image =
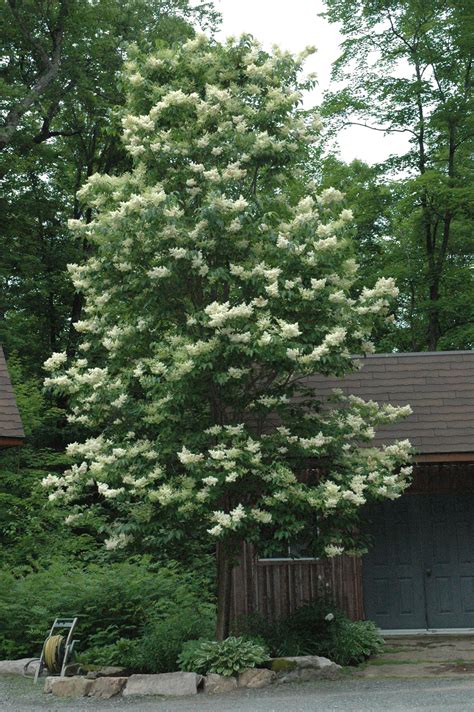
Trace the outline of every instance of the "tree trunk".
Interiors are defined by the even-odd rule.
[[[430,284],[429,291],[428,322],[428,331],[427,338],[429,350],[436,351],[438,343],[441,333],[439,315],[439,279]]]
[[[230,624],[232,581],[233,559],[232,552],[223,544],[218,544],[216,552],[217,560],[217,607],[216,640],[221,641],[229,636]]]

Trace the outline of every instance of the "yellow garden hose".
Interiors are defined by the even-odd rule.
[[[60,673],[64,656],[65,640],[62,635],[55,635],[53,636],[49,636],[45,642],[43,656],[45,665],[50,673]]]

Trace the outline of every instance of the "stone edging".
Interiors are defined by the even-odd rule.
[[[45,681],[44,692],[60,697],[76,698],[90,696],[103,699],[119,696],[142,696],[151,695],[169,697],[189,696],[203,692],[209,694],[217,694],[230,692],[238,688],[258,689],[273,684],[282,684],[298,680],[337,679],[342,668],[326,658],[317,656],[301,656],[270,659],[266,668],[250,668],[245,670],[236,677],[227,677],[211,673],[205,676],[190,672],[179,672],[156,674],[137,674],[127,675],[126,668],[103,668],[84,676],[77,675],[70,677],[47,677]],[[25,663],[30,659],[15,661],[0,661],[0,674],[22,674]]]

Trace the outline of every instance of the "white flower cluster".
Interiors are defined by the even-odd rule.
[[[186,466],[192,465],[202,461],[204,459],[204,455],[201,453],[192,453],[184,445],[182,449],[178,454],[178,458],[180,462]]]
[[[242,504],[238,504],[234,509],[227,513],[220,510],[213,512],[212,518],[216,523],[216,525],[210,529],[207,532],[213,536],[219,536],[226,530],[230,530],[235,531],[238,527],[241,521],[246,518],[247,514]]]
[[[51,357],[44,362],[44,369],[48,371],[54,371],[67,362],[67,356],[65,352],[56,352],[51,355]]]
[[[340,555],[344,553],[344,547],[340,546],[336,544],[329,544],[325,546],[325,553],[328,558],[332,558],[336,556]]]
[[[105,540],[104,544],[106,549],[110,551],[124,548],[134,541],[134,538],[131,534],[120,533]]]
[[[85,315],[75,326],[82,338],[81,356],[69,364],[65,354],[53,354],[44,367],[52,373],[45,384],[67,392],[72,402],[70,419],[102,435],[68,446],[68,454],[78,462],[61,476],[50,475],[43,480],[51,498],[66,501],[96,488],[118,522],[105,546],[111,550],[131,543],[119,527],[140,501],[144,530],[162,516],[166,526],[208,522],[211,537],[234,537],[268,525],[278,533],[283,514],[303,526],[305,515],[319,515],[322,527],[335,516],[343,519],[372,497],[394,498],[401,493],[409,476],[410,445],[405,441],[380,449],[365,447],[379,425],[409,414],[409,410],[348,399],[335,413],[309,405],[300,378],[315,371],[334,374],[350,368],[350,353],[369,353],[372,325],[397,293],[392,280],[381,280],[355,298],[357,263],[352,259],[346,229],[353,216],[335,187],[318,192],[300,170],[320,119],[311,120],[300,106],[304,82],[294,81],[302,61],[276,49],[269,54],[248,38],[216,47],[213,40],[198,35],[176,48],[160,49],[146,58],[128,61],[130,102],[135,110],[124,117],[124,140],[134,166],[121,176],[91,176],[79,197],[93,209],[91,221],[70,225],[92,244],[94,257],[69,269],[74,283],[85,295]],[[315,485],[298,481],[291,457],[335,460],[333,469]],[[343,552],[344,541],[331,534],[325,554],[331,556]],[[143,115],[143,92],[148,91],[154,105]],[[149,440],[134,434],[140,423]]]
[[[246,318],[251,316],[253,311],[253,307],[251,304],[241,303],[231,307],[229,302],[220,303],[216,301],[206,306],[204,310],[209,319],[208,326],[214,328],[218,328],[222,326],[228,321],[239,318]]]

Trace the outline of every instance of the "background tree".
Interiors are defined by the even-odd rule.
[[[409,136],[411,146],[405,155],[393,158],[385,164],[388,171],[401,173],[404,179],[394,215],[395,241],[387,244],[396,271],[401,273],[402,295],[400,321],[401,337],[400,348],[469,348],[473,342],[472,299],[473,295],[472,264],[473,240],[468,224],[473,215],[474,195],[471,157],[473,146],[473,115],[472,80],[474,18],[469,4],[440,0],[381,0],[376,2],[327,0],[327,19],[342,23],[343,51],[334,68],[334,79],[342,81],[346,87],[327,95],[323,113],[332,117],[335,131],[348,124],[360,124],[385,133],[402,132]]]
[[[332,556],[360,544],[354,528],[360,506],[370,499],[397,497],[406,485],[410,444],[406,441],[379,449],[360,445],[374,438],[374,427],[410,411],[349,398],[342,409],[324,410],[305,385],[304,377],[315,372],[342,375],[356,368],[350,353],[368,353],[374,348],[369,338],[374,324],[386,318],[396,289],[391,280],[379,279],[373,287],[352,295],[357,268],[345,227],[353,219],[350,211],[341,207],[342,193],[330,187],[317,195],[303,172],[320,122],[300,109],[302,90],[311,85],[298,80],[302,59],[277,50],[269,55],[247,36],[221,46],[200,35],[176,49],[133,57],[127,65],[128,109],[123,121],[125,142],[134,169],[119,176],[93,174],[79,194],[94,211],[90,221],[75,221],[71,226],[93,246],[94,254],[85,264],[70,267],[75,286],[86,295],[85,318],[75,325],[83,337],[80,357],[70,363],[65,352],[53,354],[45,366],[56,373],[46,383],[73,398],[70,420],[86,427],[91,437],[67,449],[78,462],[63,475],[45,478],[52,500],[77,502],[75,516],[86,521],[104,502],[110,513],[109,549],[134,542],[142,549],[157,523],[169,531],[218,541],[218,638],[228,635],[232,560],[242,538],[270,547],[305,534],[315,555]],[[318,463],[321,476],[305,483],[297,476],[310,457]]]
[[[0,237],[0,336],[8,351],[17,350],[31,375],[40,376],[43,360],[55,349],[66,348],[71,355],[75,348],[75,333],[70,324],[80,316],[83,300],[70,289],[66,268],[67,263],[81,260],[87,248],[82,242],[71,242],[67,230],[67,219],[84,217],[84,207],[75,195],[85,179],[97,171],[124,171],[130,163],[118,139],[119,113],[124,100],[120,73],[130,42],[147,51],[161,43],[170,44],[194,35],[193,24],[212,29],[218,18],[209,2],[197,3],[191,8],[186,0],[101,0],[92,4],[86,0],[56,0],[46,3],[27,0],[12,0],[1,6],[3,32],[1,89],[4,124],[2,138],[2,229]]]

